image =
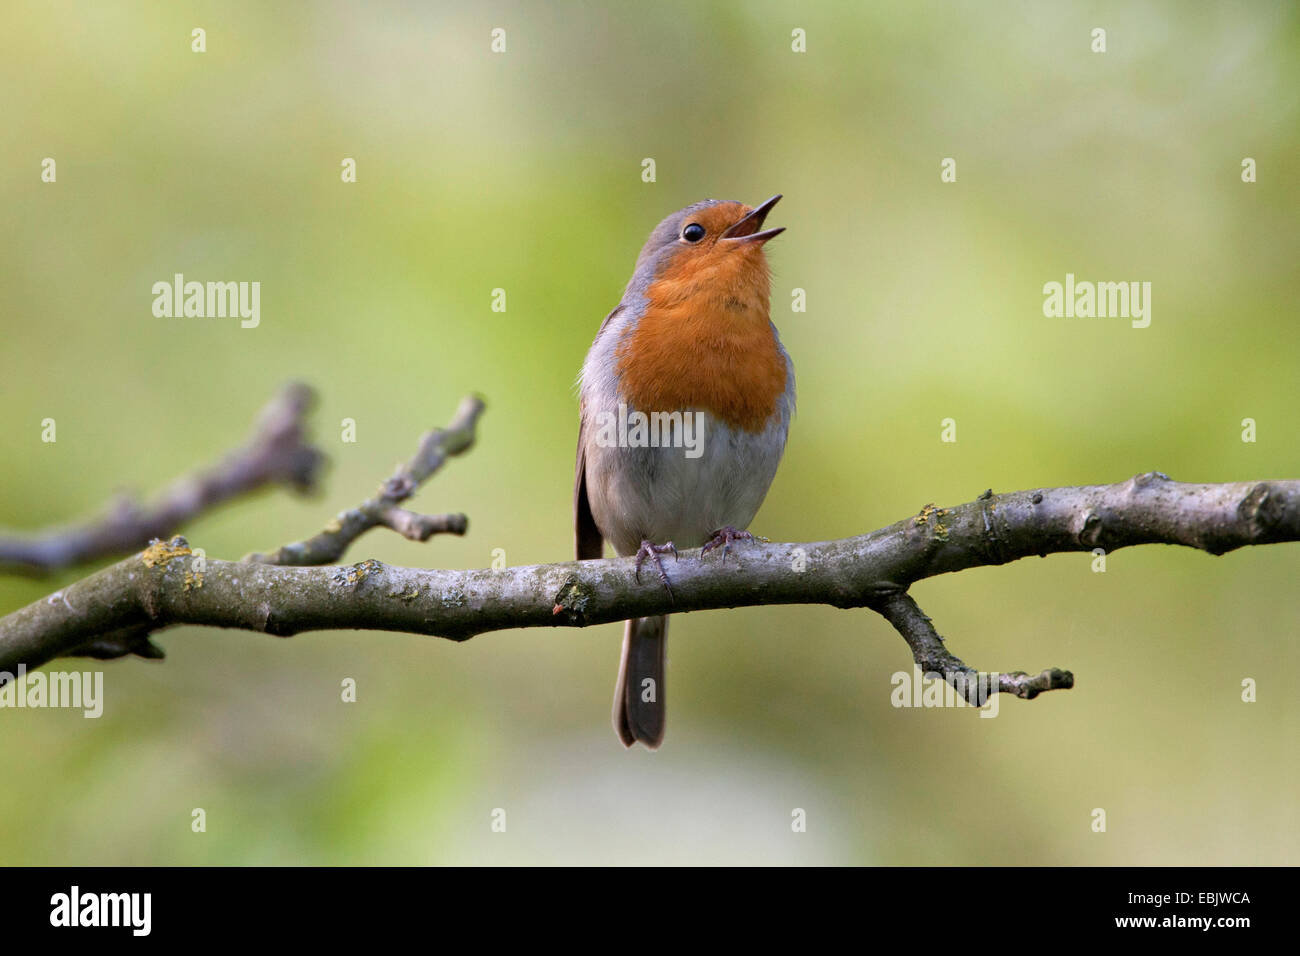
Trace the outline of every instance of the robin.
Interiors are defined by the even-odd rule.
[[[635,556],[638,581],[643,562],[651,560],[672,594],[661,556],[702,545],[701,556],[720,546],[724,562],[733,542],[753,539],[746,529],[762,503],[782,457],[795,404],[794,368],[769,317],[770,274],[763,247],[784,228],[761,229],[780,194],[753,208],[735,201],[703,200],[670,215],[654,229],[641,252],[620,304],[603,320],[580,375],[580,419],[574,498],[577,559],[600,559],[607,539],[619,556]],[[613,725],[623,744],[656,748],[663,739],[666,616],[627,620],[613,708]]]

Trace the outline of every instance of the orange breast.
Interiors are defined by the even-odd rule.
[[[616,351],[616,361],[624,396],[631,406],[644,412],[681,410],[690,407],[706,410],[734,428],[760,432],[772,415],[786,386],[788,370],[769,319],[769,280],[765,261],[757,248],[752,253],[736,250],[705,256],[685,256],[665,269],[647,290],[647,309],[634,330],[625,337]]]

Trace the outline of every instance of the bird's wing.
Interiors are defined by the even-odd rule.
[[[603,537],[592,514],[586,490],[585,457],[585,434],[588,424],[585,408],[580,400],[580,423],[576,459],[574,495],[575,548],[577,560],[598,559],[603,557]],[[620,304],[605,317],[596,335],[597,340],[603,334],[615,315],[624,307]]]
[[[588,427],[585,412],[580,418],[576,465],[574,495],[575,544],[577,560],[600,559],[603,555],[603,538],[595,522],[587,496],[585,468],[585,432]]]

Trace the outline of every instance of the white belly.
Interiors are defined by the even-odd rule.
[[[726,526],[745,530],[759,509],[774,476],[784,448],[789,419],[788,413],[774,415],[764,430],[756,433],[734,429],[701,412],[702,425],[696,457],[689,457],[685,447],[629,447],[609,442],[610,433],[590,426],[585,437],[585,462],[588,501],[598,527],[620,555],[634,554],[643,540],[661,544],[670,540],[683,549],[702,545],[713,531]]]

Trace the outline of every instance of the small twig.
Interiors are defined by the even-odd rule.
[[[339,559],[356,538],[374,527],[386,527],[414,541],[424,541],[436,533],[466,534],[469,519],[463,514],[425,515],[412,512],[398,506],[414,494],[418,487],[441,467],[448,457],[464,453],[473,446],[477,420],[485,406],[480,398],[472,396],[463,399],[453,419],[446,429],[434,429],[424,436],[414,457],[394,473],[379,489],[376,495],[359,506],[341,513],[320,532],[311,538],[284,546],[269,554],[251,554],[244,557],[243,562],[288,566],[313,566],[331,563]]]
[[[135,624],[101,634],[92,640],[70,651],[68,656],[84,657],[99,659],[113,659],[133,654],[142,658],[158,660],[164,659],[165,655],[164,651],[149,639],[155,629],[147,624]]]
[[[931,620],[905,590],[888,588],[868,605],[893,625],[911,648],[915,663],[924,675],[938,675],[959,692],[968,703],[981,707],[991,693],[1008,693],[1022,699],[1032,699],[1044,691],[1073,688],[1074,680],[1072,673],[1055,668],[1046,669],[1034,676],[1023,672],[997,673],[995,684],[988,674],[982,675],[946,649],[943,638],[934,628]]]
[[[32,537],[0,537],[0,572],[46,573],[108,556],[127,554],[146,545],[151,539],[169,536],[199,514],[266,485],[286,484],[299,493],[313,490],[325,459],[321,452],[306,442],[304,420],[315,400],[310,387],[292,383],[281,390],[260,412],[251,440],[215,466],[177,479],[150,506],[143,506],[128,498],[119,499],[103,516],[83,524],[56,529]]]

